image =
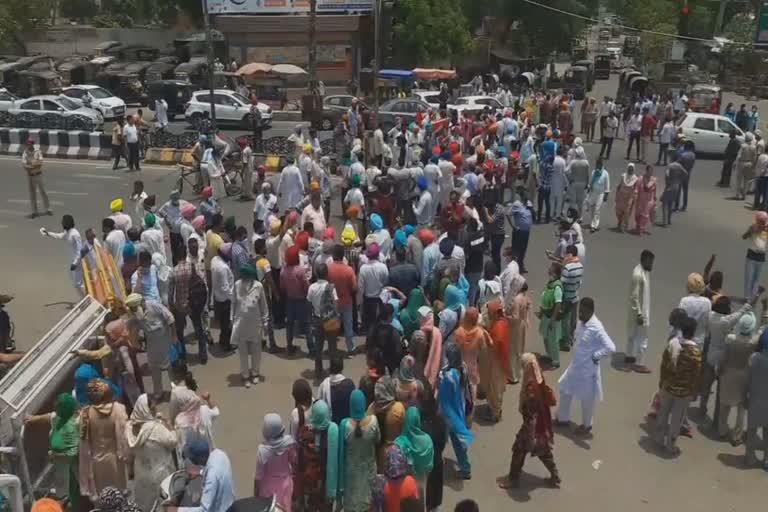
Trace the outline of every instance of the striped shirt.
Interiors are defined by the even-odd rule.
[[[565,302],[574,303],[579,300],[579,290],[581,285],[583,273],[583,265],[579,260],[568,263],[563,267],[560,280],[563,288],[563,298]]]

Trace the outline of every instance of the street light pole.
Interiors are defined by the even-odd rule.
[[[214,54],[211,27],[207,0],[202,0],[202,4],[204,20],[204,26],[207,50],[207,68],[209,87],[210,101],[211,123],[213,133],[216,134],[216,115],[214,97],[214,90],[215,86],[214,81]]]
[[[378,117],[380,104],[379,97],[379,92],[377,84],[380,65],[380,34],[381,0],[374,0],[374,55],[373,78],[374,106],[374,116],[377,125],[379,124]]]
[[[309,44],[308,52],[309,86],[310,94],[314,96],[318,94],[317,62],[316,20],[317,0],[310,0],[308,45]]]

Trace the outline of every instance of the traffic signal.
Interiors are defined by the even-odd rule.
[[[688,5],[688,0],[683,0],[683,5],[681,6],[679,19],[678,26],[678,32],[680,35],[687,36],[688,32],[689,19],[690,9]]]

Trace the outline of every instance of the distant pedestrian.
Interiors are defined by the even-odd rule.
[[[35,147],[33,138],[29,138],[21,157],[22,165],[27,173],[30,198],[31,212],[27,217],[34,218],[40,215],[37,206],[37,192],[39,191],[42,198],[45,215],[53,215],[50,206],[49,199],[44,187],[42,172],[43,156],[41,151]]]
[[[585,202],[585,209],[590,217],[590,229],[593,233],[599,230],[601,208],[608,197],[610,189],[610,178],[608,173],[604,168],[602,159],[598,158],[591,176],[587,191],[587,196]]]
[[[50,232],[44,228],[40,229],[41,235],[60,240],[65,240],[70,244],[69,267],[68,266],[73,285],[82,297],[85,293],[81,263],[83,245],[80,233],[75,227],[75,223],[74,218],[70,215],[64,215],[61,220],[62,232]]]
[[[124,120],[123,118],[116,119],[112,129],[112,137],[111,141],[112,147],[112,155],[114,159],[113,170],[119,169],[120,160],[121,156],[125,158],[124,146],[125,142],[123,130]]]
[[[128,165],[128,171],[140,171],[139,160],[139,132],[132,116],[129,115],[127,125],[123,127],[123,133],[126,143],[128,151],[127,157]]]
[[[602,135],[601,142],[600,157],[604,156],[607,161],[610,157],[613,142],[618,133],[619,121],[614,111],[611,111],[609,115],[605,119],[605,123],[604,128],[600,130]]]
[[[648,330],[650,326],[651,294],[650,274],[653,267],[655,256],[651,251],[645,250],[641,253],[639,264],[632,271],[628,309],[627,332],[628,339],[625,357],[625,371],[633,371],[643,374],[647,374],[651,371],[644,364],[644,359],[648,343]]]

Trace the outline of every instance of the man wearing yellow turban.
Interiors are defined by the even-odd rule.
[[[111,200],[110,205],[111,215],[108,217],[115,221],[115,227],[125,233],[132,227],[132,221],[131,217],[123,212],[124,203],[122,199],[118,198]]]

